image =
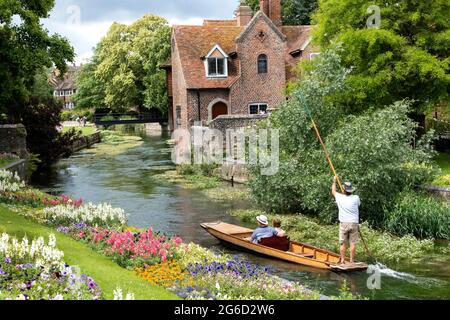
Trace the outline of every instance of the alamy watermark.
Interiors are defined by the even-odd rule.
[[[255,166],[259,166],[262,175],[271,176],[279,172],[279,129],[227,129],[225,138],[221,131],[200,126],[195,124],[190,130],[184,129],[178,129],[173,132],[172,137],[175,143],[172,153],[172,161],[176,164],[219,164],[217,165],[231,164]]]
[[[372,14],[368,17],[366,24],[368,29],[379,29],[381,26],[381,10],[379,6],[375,5],[372,5],[368,7],[367,12],[368,14]]]
[[[81,24],[81,10],[80,6],[76,5],[69,5],[66,10],[67,18],[66,23],[69,25],[76,25],[76,26]]]

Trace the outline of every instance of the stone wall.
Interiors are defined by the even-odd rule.
[[[428,193],[443,199],[449,201],[450,201],[450,188],[441,187],[433,186],[420,186],[420,189],[427,191]]]
[[[18,155],[21,158],[28,158],[28,152],[26,148],[26,141],[27,133],[25,127],[21,124],[16,124],[12,125],[0,125],[0,153],[10,153]]]
[[[97,132],[93,134],[88,136],[83,136],[81,137],[73,143],[72,148],[72,152],[76,152],[89,147],[94,144],[97,143],[101,142],[101,132]]]
[[[210,122],[209,127],[211,129],[215,129],[220,131],[226,140],[226,131],[229,129],[234,129],[234,130],[242,128],[246,128],[254,126],[259,121],[268,117],[267,115],[222,115]]]

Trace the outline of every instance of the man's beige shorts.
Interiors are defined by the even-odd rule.
[[[360,238],[359,233],[359,224],[353,223],[341,223],[340,226],[339,236],[340,244],[356,244],[358,243]]]

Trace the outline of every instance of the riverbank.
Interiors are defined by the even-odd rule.
[[[185,299],[217,299],[221,300],[250,299],[254,300],[277,299],[322,299],[321,293],[309,289],[296,282],[289,282],[271,274],[269,268],[255,265],[234,258],[228,255],[218,254],[194,244],[184,244],[180,238],[167,236],[156,232],[151,228],[144,230],[127,226],[125,213],[119,208],[113,208],[107,204],[96,205],[67,197],[55,197],[27,187],[13,176],[5,176],[2,181],[0,212],[0,231],[19,237],[25,235],[35,237],[48,235],[57,231],[58,246],[66,253],[66,262],[80,267],[83,271],[93,276],[104,291],[112,292],[119,286],[126,292],[132,292],[137,299],[172,299],[176,297],[170,291]],[[341,295],[332,299],[357,299],[344,288]],[[148,289],[144,286],[143,281],[148,283]],[[111,293],[104,298],[111,299]]]
[[[433,239],[419,239],[410,235],[399,237],[386,232],[370,228],[367,224],[362,224],[362,232],[373,256],[381,263],[395,263],[417,259],[430,254],[450,254],[450,246],[436,246]],[[240,219],[244,224],[254,224],[256,216],[263,214],[267,215],[271,221],[275,218],[281,219],[283,227],[287,232],[292,240],[303,242],[335,252],[339,252],[338,235],[338,225],[326,225],[319,222],[315,219],[301,214],[269,214],[258,209],[254,205],[249,210],[230,210],[229,214]],[[251,200],[251,194],[246,186],[238,184],[233,188],[230,183],[221,181],[218,177],[201,175],[201,171],[194,169],[187,170],[179,167],[174,171],[169,171],[160,175],[169,181],[180,184],[184,188],[191,188],[199,190],[212,201],[227,201],[243,199]],[[361,244],[357,251],[359,259],[365,261],[371,261],[370,257]]]

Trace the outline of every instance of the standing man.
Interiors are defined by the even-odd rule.
[[[335,177],[332,186],[332,193],[335,198],[339,210],[340,232],[339,230],[340,252],[340,264],[345,264],[345,258],[348,242],[350,245],[350,263],[354,263],[356,249],[356,245],[359,241],[359,213],[360,199],[358,195],[354,195],[355,189],[350,182],[346,182],[344,185],[345,194],[338,193],[336,187],[337,177]]]

